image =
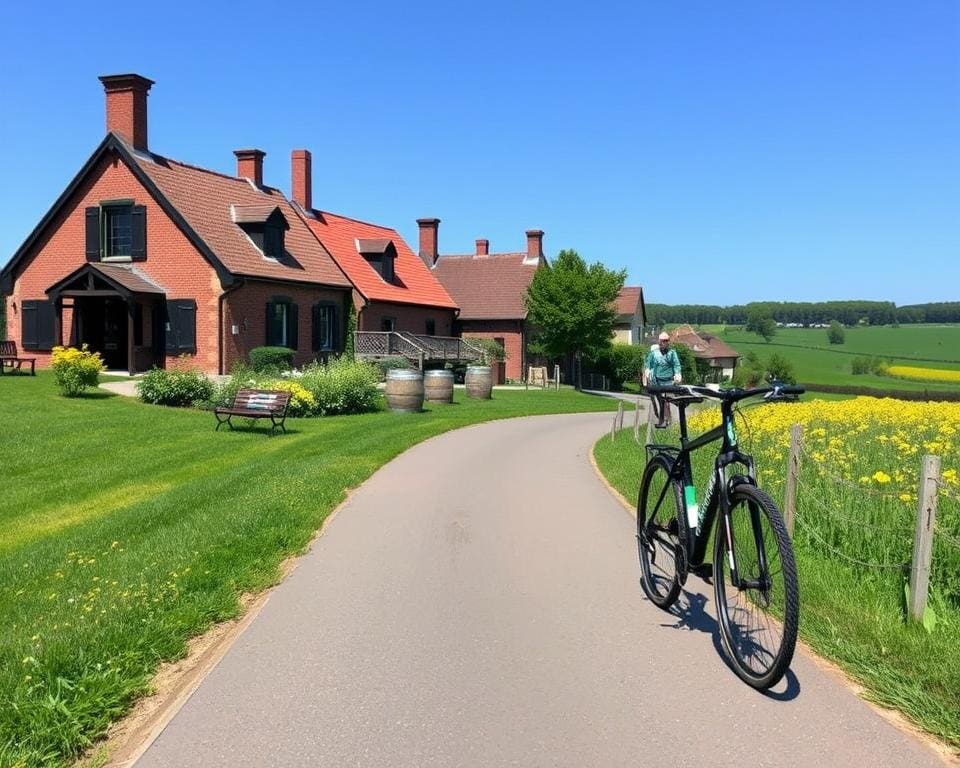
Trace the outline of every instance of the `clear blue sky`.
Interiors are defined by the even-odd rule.
[[[149,100],[150,146],[162,155],[233,173],[233,148],[253,146],[266,150],[265,181],[289,192],[289,150],[308,147],[314,155],[315,206],[394,226],[415,245],[417,216],[439,216],[441,252],[470,252],[476,237],[489,237],[493,250],[522,250],[525,228],[543,228],[548,255],[572,246],[586,258],[628,270],[628,283],[643,285],[648,302],[738,303],[753,300],[891,299],[900,304],[960,298],[960,3],[945,2],[745,2],[523,3],[174,3],[115,5],[5,3],[0,11],[0,144],[4,153],[0,201],[0,264],[8,259],[104,136],[102,73],[138,72],[156,81]]]

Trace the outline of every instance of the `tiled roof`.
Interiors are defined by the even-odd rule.
[[[460,318],[466,320],[495,319],[525,319],[527,314],[524,297],[536,271],[543,261],[528,259],[526,253],[505,253],[486,256],[440,256],[433,269],[433,273],[448,291],[461,309]]]
[[[333,256],[337,263],[350,278],[361,294],[369,300],[439,307],[454,309],[458,306],[420,258],[413,252],[396,230],[315,209],[305,220],[316,237]],[[388,284],[358,252],[358,241],[380,240],[380,250],[366,252],[384,252],[387,241],[392,242],[397,252],[393,270],[399,284]],[[366,243],[362,247],[371,247]]]
[[[639,286],[635,287],[630,287],[624,286],[621,290],[616,300],[616,311],[619,316],[628,316],[631,320],[638,309],[641,300],[642,290]]]
[[[689,347],[696,357],[705,358],[739,358],[739,353],[719,338],[709,333],[694,330],[691,325],[681,325],[671,333],[671,340]]]
[[[329,286],[349,288],[352,284],[330,255],[312,234],[303,219],[289,201],[275,188],[256,189],[248,180],[228,176],[153,155],[151,160],[138,153],[130,153],[141,168],[200,238],[220,260],[228,271],[236,275],[316,283]],[[290,258],[281,262],[265,258],[240,227],[234,222],[232,208],[259,216],[279,208],[289,227],[284,236],[284,247]]]
[[[134,267],[99,263],[90,263],[89,266],[133,293],[163,294],[167,292]]]
[[[263,204],[239,206],[232,206],[233,220],[236,223],[263,223],[267,221],[274,211],[278,210],[278,206],[273,202]]]

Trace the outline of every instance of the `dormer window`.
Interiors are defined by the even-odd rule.
[[[285,231],[290,228],[285,217],[278,206],[270,204],[246,206],[233,206],[233,220],[247,235],[256,247],[260,250],[264,257],[280,261],[285,257]]]
[[[357,251],[387,284],[396,284],[395,262],[397,254],[396,249],[392,241],[386,238],[361,238],[356,240]]]

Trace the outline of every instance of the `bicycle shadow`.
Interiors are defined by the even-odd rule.
[[[674,624],[661,624],[662,627],[692,631],[699,631],[710,635],[716,653],[732,673],[736,673],[725,652],[719,626],[716,619],[707,612],[708,597],[700,594],[689,592],[685,588],[668,612],[678,619]],[[801,689],[799,680],[792,669],[788,669],[781,683],[774,689],[757,692],[765,697],[777,701],[791,701],[797,698]]]

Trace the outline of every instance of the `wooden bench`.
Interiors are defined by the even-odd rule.
[[[262,418],[270,418],[272,425],[270,434],[273,434],[278,426],[285,433],[284,421],[291,396],[289,392],[283,391],[250,389],[242,389],[237,392],[231,407],[221,407],[215,408],[214,413],[217,420],[217,432],[224,422],[233,430],[231,419],[235,416],[254,420]]]
[[[35,368],[36,358],[27,358],[19,356],[15,341],[10,340],[6,341],[0,341],[0,376],[9,368],[11,373],[15,371],[21,372],[24,363],[29,363],[31,375],[35,375]]]

